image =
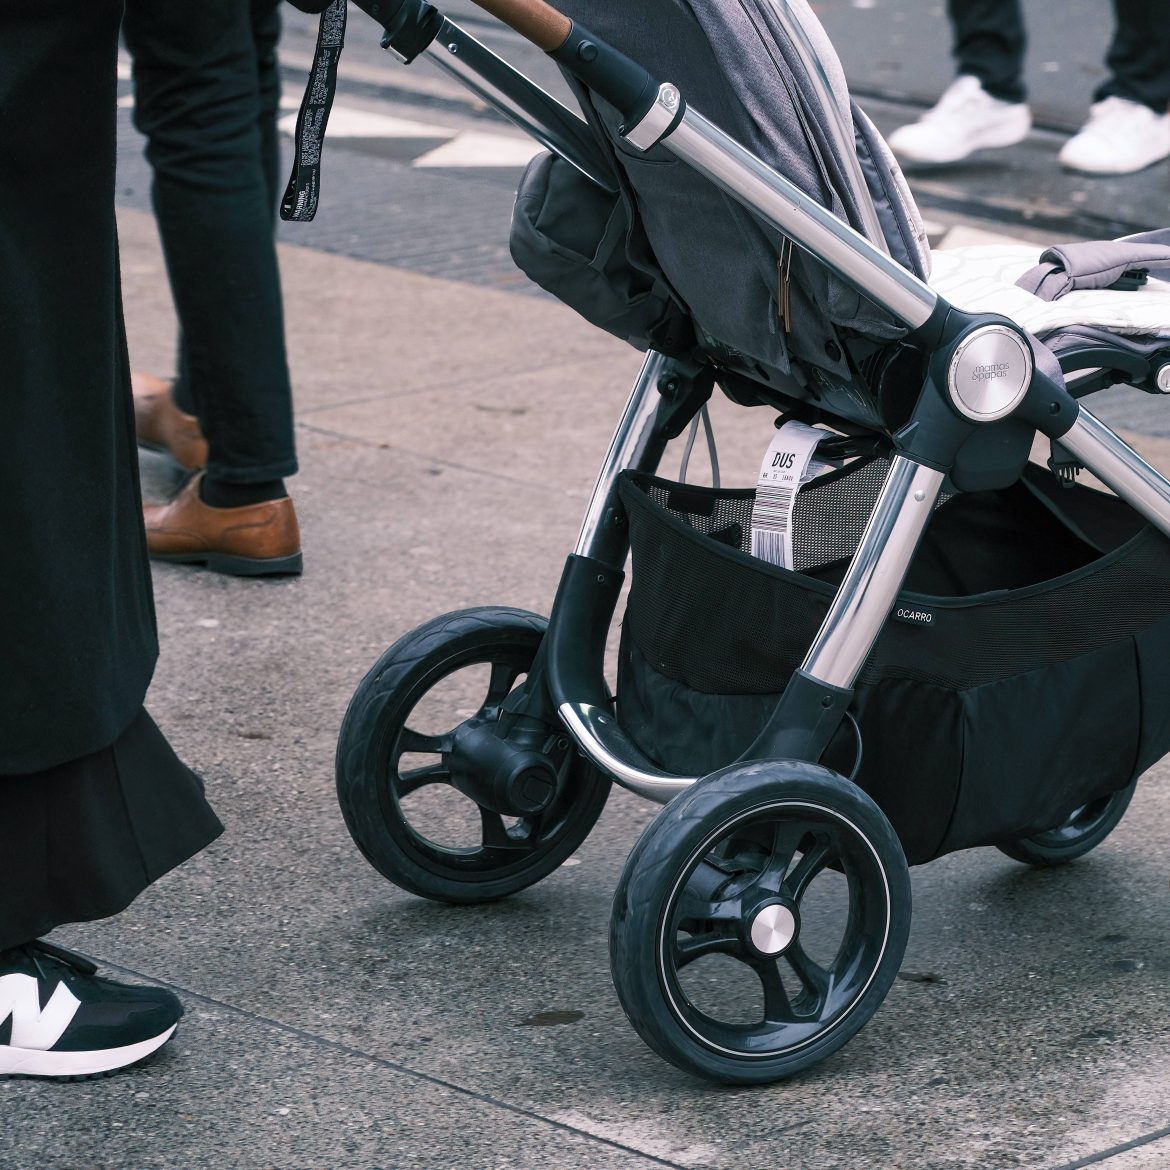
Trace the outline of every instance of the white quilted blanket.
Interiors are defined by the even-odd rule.
[[[1122,335],[1147,337],[1170,336],[1170,282],[1150,279],[1145,287],[1134,291],[1078,290],[1050,303],[1014,285],[1017,278],[1038,262],[1041,248],[1025,245],[981,245],[936,251],[932,255],[931,285],[952,304],[965,310],[1001,313],[1040,339],[1075,325],[1094,327]]]

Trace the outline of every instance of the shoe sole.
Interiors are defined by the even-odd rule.
[[[944,156],[916,154],[902,147],[893,149],[899,161],[922,165],[942,166],[965,160],[975,153],[989,149],[1000,149],[1019,144],[1027,138],[1031,130],[1031,122],[1022,128],[1014,127],[996,132],[989,132],[979,137],[964,152],[948,154]]]
[[[1120,176],[1125,176],[1139,173],[1166,161],[1170,154],[1164,154],[1155,159],[1137,166],[1133,166],[1125,168],[1106,168],[1074,163],[1060,158],[1060,164],[1064,170],[1074,173],[1099,177]]]
[[[102,1076],[142,1061],[162,1047],[175,1034],[176,1023],[159,1036],[131,1045],[108,1049],[73,1052],[32,1050],[0,1045],[0,1078],[34,1077],[76,1080]]]
[[[197,553],[150,554],[153,560],[172,563],[202,565],[210,571],[228,575],[245,577],[268,576],[300,576],[303,572],[303,557],[301,552],[287,556],[271,558],[252,558],[213,552],[195,552]]]

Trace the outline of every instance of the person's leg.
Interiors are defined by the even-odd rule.
[[[280,140],[277,128],[282,88],[278,65],[277,47],[281,31],[280,0],[251,0],[253,40],[257,65],[258,90],[257,125],[260,141],[260,152],[267,190],[268,206],[274,222],[280,199],[283,193],[283,183],[280,172],[281,164]]]
[[[953,53],[959,75],[975,76],[986,93],[1003,102],[1021,103],[1026,100],[1024,65],[1027,40],[1020,0],[948,0],[947,8],[953,31]]]
[[[296,472],[291,396],[283,336],[283,315],[273,233],[275,114],[274,37],[266,31],[276,19],[275,0],[255,4],[266,44],[257,45],[252,6],[235,0],[128,0],[124,31],[134,62],[136,124],[148,139],[147,156],[154,170],[154,203],[182,333],[181,369],[208,446],[206,479],[220,484],[268,485]]]
[[[1170,106],[1170,13],[1164,0],[1114,0],[1116,23],[1115,34],[1105,60],[1111,76],[1094,94],[1094,101],[1101,101],[1112,96],[1144,104],[1159,115],[1165,114]]]
[[[889,145],[902,161],[937,165],[959,161],[977,150],[1010,146],[1023,140],[1031,129],[1031,115],[1025,101],[1023,66],[1027,39],[1019,0],[948,0],[948,14],[952,22],[953,50],[958,75],[937,103],[916,122],[899,128],[889,137]]]
[[[5,565],[0,577],[0,774],[38,770],[109,744],[141,707],[157,654],[150,572],[144,541],[121,308],[114,208],[118,0],[21,0],[0,4],[0,395],[6,451],[0,462],[0,533]]]
[[[0,612],[28,619],[7,624],[0,662],[0,1076],[85,1077],[128,1066],[158,1050],[172,1036],[183,1009],[174,995],[164,989],[132,987],[97,976],[92,963],[36,939],[54,927],[118,912],[156,877],[199,850],[222,830],[195,775],[183,766],[140,706],[158,653],[135,464],[128,364],[121,315],[114,213],[115,81],[120,0],[25,0],[0,7],[0,130],[5,166],[0,199],[0,362],[9,448],[0,470],[0,526],[10,570],[0,575]]]
[[[1091,174],[1131,174],[1170,156],[1170,25],[1165,0],[1114,0],[1116,27],[1106,60],[1111,76],[1096,91],[1088,122],[1060,151],[1060,161],[1065,167]]]

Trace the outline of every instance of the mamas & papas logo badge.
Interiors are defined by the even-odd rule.
[[[973,381],[987,381],[1009,377],[1011,370],[1010,363],[1005,362],[980,365],[975,367],[971,376]]]

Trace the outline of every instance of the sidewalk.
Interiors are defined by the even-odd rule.
[[[987,849],[949,857],[914,872],[915,920],[904,971],[879,1014],[849,1046],[802,1080],[759,1090],[724,1090],[693,1081],[650,1054],[625,1021],[608,978],[608,904],[629,848],[656,808],[616,790],[598,827],[571,863],[531,890],[494,906],[467,910],[429,904],[388,886],[350,843],[333,796],[332,755],[345,704],[361,676],[393,639],[442,610],[498,602],[545,612],[639,357],[552,303],[288,245],[282,252],[303,472],[294,482],[305,542],[306,576],[285,583],[237,580],[166,565],[154,570],[163,651],[149,706],[184,758],[202,773],[228,833],[113,921],[59,932],[114,971],[175,986],[189,1010],[175,1042],[144,1070],[82,1085],[0,1082],[0,1169],[19,1170],[430,1168],[624,1170],[658,1167],[818,1170],[1070,1169],[1153,1170],[1170,1162],[1166,1093],[1165,1005],[1170,995],[1170,771],[1161,765],[1141,787],[1126,822],[1094,855],[1063,871],[1032,872]],[[164,277],[151,218],[133,209],[120,215],[131,351],[136,368],[168,371],[174,324],[159,303]],[[725,479],[749,481],[771,428],[771,414],[718,407]],[[158,462],[143,462],[148,495],[166,486]],[[1170,444],[1151,441],[1150,454],[1170,465]]]

